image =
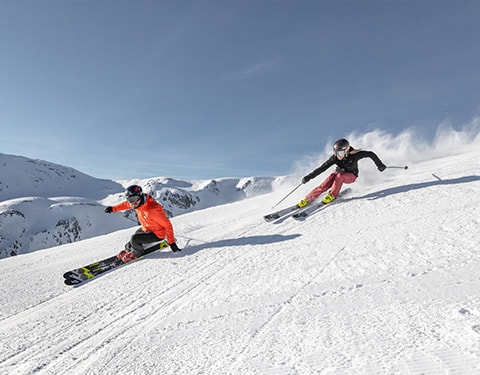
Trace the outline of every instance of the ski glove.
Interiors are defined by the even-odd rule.
[[[381,164],[377,167],[380,172],[383,172],[386,168],[387,167],[383,164]]]
[[[175,242],[173,243],[172,243],[169,245],[173,253],[174,252],[180,252],[181,250],[177,245]]]
[[[310,175],[306,175],[306,176],[302,178],[302,183],[304,184],[310,181],[312,178]]]
[[[105,208],[104,212],[107,213],[112,213],[113,211],[113,210],[112,206],[109,206]]]

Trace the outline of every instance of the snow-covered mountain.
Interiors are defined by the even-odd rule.
[[[394,169],[368,174],[369,161],[363,162],[361,177],[352,187],[352,195],[326,207],[303,222],[288,218],[278,223],[265,223],[261,217],[293,187],[286,185],[271,193],[178,216],[172,219],[182,252],[173,254],[166,249],[106,274],[79,287],[68,287],[63,284],[62,272],[108,256],[125,243],[133,232],[132,228],[66,245],[0,260],[0,374],[38,375],[71,374],[279,374],[357,374],[480,374],[480,260],[478,246],[480,242],[480,150],[477,143],[456,150],[456,154],[408,164],[409,170]],[[281,206],[293,204],[317,183],[313,180],[291,195]]]
[[[92,177],[71,168],[40,160],[34,160],[19,156],[0,154],[0,258],[26,253],[36,250],[78,241],[136,225],[134,212],[127,212],[124,216],[112,215],[107,216],[103,211],[104,206],[117,203],[124,199],[124,188],[131,184],[139,184],[162,204],[169,215],[173,216],[221,204],[233,202],[272,191],[273,187],[285,178],[256,177],[248,178],[229,178],[201,181],[184,181],[167,178],[157,178],[116,182]]]

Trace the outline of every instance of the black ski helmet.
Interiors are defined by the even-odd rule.
[[[141,197],[143,194],[142,188],[140,186],[136,185],[132,185],[126,188],[125,194],[127,199],[130,197],[137,196]]]
[[[333,146],[333,150],[335,153],[339,151],[347,151],[350,146],[348,140],[342,138],[342,139],[337,140]]]

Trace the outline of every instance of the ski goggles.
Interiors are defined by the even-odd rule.
[[[132,204],[136,203],[142,198],[139,196],[129,196],[131,197],[127,197],[127,201]]]
[[[339,157],[345,157],[347,155],[347,151],[345,150],[339,150],[335,152],[336,156]]]

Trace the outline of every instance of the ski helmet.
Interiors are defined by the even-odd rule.
[[[132,185],[126,188],[125,195],[127,200],[132,203],[137,201],[143,197],[143,192],[141,187],[137,185]]]
[[[334,152],[343,151],[347,151],[350,145],[347,139],[340,139],[336,141],[333,147]]]

